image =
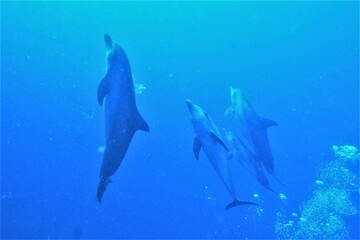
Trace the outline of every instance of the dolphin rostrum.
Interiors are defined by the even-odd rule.
[[[226,210],[228,210],[233,207],[243,204],[258,205],[255,203],[245,201],[241,201],[237,199],[230,172],[227,158],[228,150],[226,146],[220,137],[220,134],[217,128],[206,112],[201,108],[193,103],[189,100],[185,100],[189,109],[191,117],[191,121],[196,135],[193,146],[194,155],[197,160],[199,159],[199,154],[201,147],[209,159],[211,164],[216,171],[219,176],[233,199],[233,202],[227,205]]]
[[[99,106],[104,104],[105,112],[105,141],[106,145],[100,172],[100,180],[97,191],[97,198],[100,204],[107,185],[112,181],[108,178],[115,173],[119,167],[126,153],[130,143],[134,135],[137,130],[143,130],[149,133],[149,127],[137,109],[132,74],[128,58],[125,52],[117,43],[113,42],[109,35],[105,33],[104,37],[106,49],[107,65],[106,73],[98,86],[97,95]]]
[[[224,116],[235,120],[237,124],[236,130],[236,134],[239,133],[238,138],[242,143],[255,157],[256,161],[261,162],[265,169],[279,182],[279,180],[275,177],[274,166],[274,161],[269,142],[267,132],[268,127],[273,126],[279,125],[275,122],[257,115],[241,91],[230,86],[231,102],[231,106],[225,111]]]

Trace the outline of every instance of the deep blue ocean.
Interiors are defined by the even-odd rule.
[[[323,200],[314,197],[322,182],[327,186],[334,183],[319,178],[319,173],[335,159],[333,146],[349,145],[359,148],[359,1],[306,1],[176,2],[28,1],[1,1],[1,239],[73,239],[166,238],[170,239],[189,238],[242,239],[309,238],[316,227],[325,226],[316,236],[359,239],[359,161],[353,161],[346,169],[354,174],[353,190],[346,189],[346,201],[334,201],[321,194]],[[275,162],[275,172],[282,185],[268,175],[272,188],[285,195],[285,199],[265,189],[236,162],[229,162],[234,183],[240,200],[257,201],[259,206],[242,205],[226,211],[225,207],[232,199],[203,152],[197,162],[193,153],[194,132],[185,100],[190,99],[205,110],[219,129],[227,128],[223,114],[230,105],[230,86],[241,89],[257,113],[277,122],[279,126],[269,128],[268,135]],[[150,133],[140,131],[136,132],[121,166],[113,176],[100,205],[96,198],[96,193],[104,146],[104,108],[97,103],[97,88],[106,71],[104,33],[122,46],[129,58],[135,83],[143,89],[136,95],[137,107],[150,127]],[[279,228],[284,229],[279,217],[282,213],[288,226],[294,225],[293,232],[302,226],[300,233],[279,233]],[[313,219],[300,219],[311,206]],[[331,210],[332,205],[342,209],[341,213]],[[320,216],[316,216],[318,208],[323,208]],[[316,204],[305,204],[313,198]],[[330,221],[319,222],[324,216]],[[351,208],[351,213],[342,214]]]

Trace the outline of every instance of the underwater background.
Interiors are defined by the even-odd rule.
[[[133,2],[1,1],[1,239],[46,238],[52,239],[67,238],[263,238],[359,238],[359,162],[355,148],[340,148],[332,146],[350,145],[359,148],[359,1],[316,1],[169,2]],[[273,189],[287,197],[280,197],[264,188],[237,163],[230,162],[234,182],[240,199],[257,202],[259,206],[239,206],[228,211],[223,209],[232,199],[202,151],[197,162],[192,151],[194,135],[185,101],[189,99],[205,109],[219,128],[227,128],[222,114],[230,105],[230,86],[241,89],[258,114],[277,122],[279,126],[270,128],[268,134],[275,162],[276,175],[284,185],[279,184],[269,175]],[[105,47],[103,37],[106,32],[122,46],[128,55],[137,88],[137,106],[150,127],[150,133],[137,132],[121,165],[104,195],[102,205],[97,202],[96,193],[104,143],[104,114],[96,99],[97,87],[105,72]]]

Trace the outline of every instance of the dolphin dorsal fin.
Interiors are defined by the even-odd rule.
[[[150,130],[148,125],[144,119],[140,114],[141,113],[138,113],[137,120],[136,130],[142,130],[146,132],[149,132]]]
[[[265,128],[267,128],[273,126],[278,126],[278,125],[275,121],[264,118],[259,116],[259,118],[261,125]]]
[[[223,146],[227,151],[228,153],[229,151],[227,147],[221,139],[212,131],[210,133],[211,135],[215,140],[217,142]]]
[[[194,140],[193,146],[193,150],[196,160],[200,159],[199,158],[199,155],[201,147],[201,143],[198,137],[196,136]]]

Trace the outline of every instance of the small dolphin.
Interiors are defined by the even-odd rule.
[[[197,160],[199,159],[199,154],[201,147],[209,159],[209,160],[212,165],[223,182],[226,188],[234,200],[234,201],[227,205],[226,210],[228,210],[233,207],[243,204],[257,205],[256,203],[241,201],[237,199],[230,172],[227,158],[228,150],[226,146],[220,137],[220,134],[217,128],[206,112],[201,108],[193,103],[189,100],[185,100],[190,111],[192,124],[195,131],[196,135],[193,146],[194,155]]]
[[[105,104],[105,139],[106,145],[103,157],[103,160],[100,172],[100,181],[97,192],[97,198],[100,204],[107,185],[112,181],[108,178],[115,173],[119,167],[126,153],[130,143],[136,131],[141,130],[149,132],[148,125],[138,111],[136,104],[132,74],[128,58],[123,49],[111,39],[109,35],[105,33],[104,37],[106,49],[107,65],[106,74],[98,86],[97,95],[99,105]]]
[[[225,118],[232,119],[236,120],[237,126],[236,133],[242,141],[242,142],[250,152],[254,155],[256,155],[255,147],[252,139],[252,135],[251,128],[249,128],[249,124],[248,120],[254,117],[252,111],[248,111],[249,107],[248,103],[244,99],[242,94],[239,89],[234,89],[231,85],[230,90],[231,102],[231,106],[225,111],[224,116]]]
[[[274,161],[269,142],[267,134],[267,128],[271,126],[275,126],[279,125],[275,122],[257,115],[253,109],[240,90],[230,87],[231,99],[231,105],[225,112],[224,116],[238,121],[239,137],[242,142],[256,157],[257,161],[261,162],[266,170],[278,181],[275,176],[274,167]]]
[[[254,176],[255,175],[258,182],[266,189],[276,194],[279,194],[272,189],[264,171],[262,163],[256,160],[256,156],[243,144],[241,140],[230,131],[223,129],[225,133],[228,145],[230,150],[229,159],[234,159],[244,167],[244,169]]]

